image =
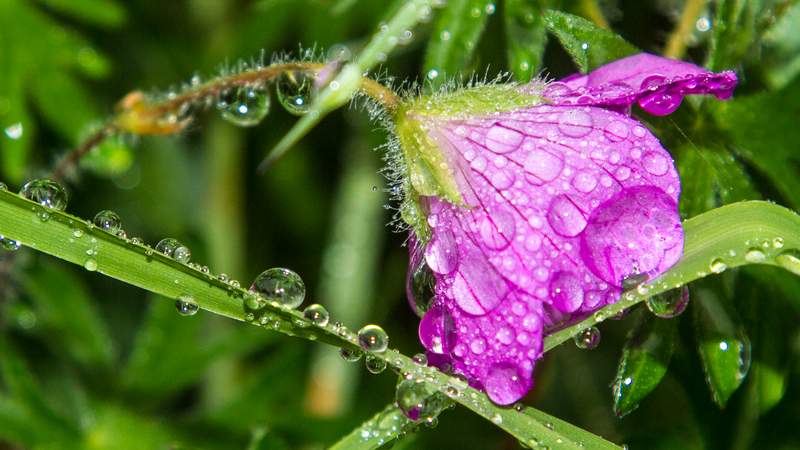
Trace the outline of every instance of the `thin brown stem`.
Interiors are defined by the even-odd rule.
[[[94,148],[116,132],[116,128],[112,123],[104,126],[99,130],[95,132],[87,138],[78,146],[69,152],[62,158],[58,161],[51,174],[51,178],[56,181],[62,181],[69,171],[78,163],[81,158],[87,154]]]

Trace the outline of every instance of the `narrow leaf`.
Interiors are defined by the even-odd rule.
[[[516,80],[522,82],[528,82],[540,69],[547,41],[547,36],[544,24],[543,9],[543,0],[507,0],[504,4],[504,17],[508,62]]]
[[[710,287],[714,283],[702,283],[692,290],[698,349],[711,393],[714,400],[720,407],[724,407],[732,395],[741,385],[749,370],[750,364],[750,342],[743,328],[727,300],[720,297],[722,289]]]
[[[637,53],[639,50],[615,33],[601,28],[589,21],[577,16],[553,10],[546,10],[544,17],[544,23],[548,31],[554,34],[571,57],[581,72],[585,73],[611,61]]]
[[[436,21],[433,32],[433,36],[428,45],[425,59],[424,70],[425,76],[431,83],[434,88],[440,86],[448,77],[453,78],[466,69],[472,58],[489,16],[494,10],[494,2],[487,0],[451,0]]]
[[[666,373],[673,352],[676,333],[676,321],[668,319],[661,319],[648,314],[640,317],[637,324],[630,334],[624,348],[613,386],[614,412],[618,417],[624,416],[637,408],[641,401],[657,387]]]

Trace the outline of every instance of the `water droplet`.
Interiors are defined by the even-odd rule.
[[[643,167],[651,174],[659,176],[666,174],[670,166],[670,162],[667,157],[660,152],[646,152],[642,158]]]
[[[183,316],[191,316],[197,313],[199,309],[199,306],[191,296],[187,295],[182,295],[178,297],[175,303],[176,309],[179,314]]]
[[[17,122],[5,128],[4,132],[7,137],[13,140],[17,140],[21,138],[24,132],[24,128],[21,122]]]
[[[427,356],[423,353],[416,353],[412,358],[413,362],[417,364],[422,366],[426,366],[427,364]]]
[[[720,258],[714,258],[709,265],[709,270],[713,273],[718,274],[724,272],[727,268],[728,267],[726,263]]]
[[[122,222],[120,217],[115,212],[108,210],[104,210],[97,213],[92,221],[97,226],[110,233],[115,235],[122,230]]]
[[[359,350],[350,348],[342,348],[338,351],[342,359],[348,362],[355,362],[362,358],[363,353]]]
[[[489,130],[485,136],[486,148],[495,153],[502,154],[511,152],[518,149],[524,138],[523,134],[516,130],[503,126],[500,124],[494,124]]]
[[[422,317],[427,312],[434,297],[435,278],[431,270],[424,260],[421,260],[418,266],[412,273],[411,286],[411,290],[410,294],[414,302],[415,310],[418,316]]]
[[[429,419],[437,416],[445,406],[445,402],[441,395],[436,392],[429,384],[413,380],[402,380],[397,384],[395,399],[398,406],[405,416],[414,421],[420,421]]]
[[[543,149],[537,148],[530,151],[525,160],[524,167],[526,174],[526,179],[534,185],[542,185],[555,179],[559,176],[563,169],[564,163],[561,155]]]
[[[780,237],[777,237],[773,239],[772,244],[774,248],[779,249],[783,248],[784,244],[784,239]]]
[[[8,189],[7,185],[5,183],[1,182],[0,183],[0,191],[7,191]]]
[[[191,252],[189,248],[185,246],[177,240],[172,238],[164,238],[156,244],[155,250],[186,265],[191,260]]]
[[[88,271],[93,272],[97,270],[98,269],[98,265],[97,261],[93,258],[89,257],[84,263],[84,268]]]
[[[547,214],[547,218],[548,222],[555,232],[562,236],[571,237],[577,236],[586,227],[587,221],[583,214],[580,210],[567,196],[562,194],[554,198],[550,204]]]
[[[298,274],[288,269],[282,268],[271,268],[258,275],[252,284],[249,290],[262,294],[268,301],[275,301],[288,308],[296,308],[301,305],[305,297],[306,289],[303,281]]]
[[[574,342],[578,348],[588,350],[596,348],[599,344],[601,337],[600,330],[596,327],[592,326],[582,330],[576,335],[574,337]]]
[[[358,331],[358,344],[364,349],[370,352],[384,352],[388,347],[389,339],[387,334],[380,326],[374,325],[366,325]]]
[[[221,111],[222,118],[236,125],[248,127],[258,125],[268,113],[270,105],[270,97],[265,88],[253,86],[242,86],[244,87],[232,88],[222,95],[216,107]]]
[[[681,314],[686,308],[689,302],[690,296],[688,287],[683,286],[649,297],[646,301],[646,305],[649,311],[658,317],[665,318],[672,318]]]
[[[766,255],[761,249],[757,248],[750,248],[745,254],[745,260],[751,263],[760,263],[766,261]]]
[[[579,309],[583,303],[584,297],[584,292],[581,284],[581,280],[572,272],[560,271],[553,276],[550,285],[550,295],[553,301],[553,306],[558,310],[565,313],[570,313]]]
[[[517,401],[527,393],[531,384],[529,377],[524,377],[518,367],[512,364],[505,362],[500,362],[492,365],[488,370],[485,382],[486,393],[493,402],[502,405],[509,405]]]
[[[313,75],[304,71],[288,71],[281,74],[276,81],[276,86],[277,98],[287,111],[295,115],[303,115],[309,111],[315,92]]]
[[[456,244],[455,239],[451,231],[447,230],[443,230],[436,234],[428,244],[425,249],[425,260],[430,269],[439,274],[448,274],[452,272],[457,268],[459,260],[458,246]]]
[[[54,181],[47,179],[35,179],[25,184],[22,188],[19,193],[23,197],[37,203],[45,207],[61,211],[65,210],[68,200],[68,196],[66,190],[61,185]]]
[[[587,135],[592,131],[594,123],[593,120],[589,114],[579,109],[570,109],[566,112],[562,113],[558,123],[558,128],[564,135],[572,137],[581,137]]]
[[[304,317],[311,322],[319,326],[326,326],[329,321],[329,314],[326,308],[321,305],[317,304],[312,304],[305,308],[303,312]]]
[[[368,371],[373,374],[378,374],[382,372],[386,369],[387,365],[386,361],[380,358],[370,354],[367,354],[365,360],[365,365]]]

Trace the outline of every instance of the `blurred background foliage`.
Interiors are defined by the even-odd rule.
[[[179,317],[171,302],[26,250],[0,255],[0,448],[198,448],[311,449],[327,447],[393,399],[393,375],[373,376],[340,360],[335,349],[275,335],[202,312],[191,318]],[[297,119],[274,106],[265,123],[252,129],[236,128],[209,112],[178,138],[113,138],[86,157],[69,183],[71,213],[87,219],[103,208],[120,213],[127,233],[153,243],[168,235],[191,246],[193,259],[246,284],[268,266],[290,267],[305,277],[310,301],[325,304],[335,318],[354,328],[368,322],[381,323],[401,352],[418,352],[415,317],[404,300],[405,236],[391,231],[380,154],[373,151],[387,136],[359,110],[341,110],[330,116],[262,177],[253,168]],[[676,56],[717,70],[736,69],[742,82],[732,102],[690,99],[670,118],[643,118],[675,156],[685,186],[681,210],[686,218],[725,203],[759,197],[800,209],[797,145],[800,139],[800,8],[795,1],[567,0],[450,1],[448,7],[413,32],[413,38],[388,58],[383,70],[398,82],[508,71],[522,81],[541,73],[555,79],[577,70],[572,58],[590,68],[635,49],[661,54],[678,23],[686,24]],[[537,370],[537,386],[526,401],[552,414],[634,449],[800,449],[800,294],[800,282],[773,269],[746,268],[692,286],[689,311],[665,325],[642,309],[602,326],[602,345],[591,352],[566,345],[549,354]],[[384,0],[187,0],[176,2],[97,0],[0,0],[0,177],[13,188],[48,171],[60,155],[87,135],[127,91],[170,88],[196,73],[213,77],[221,63],[305,47],[358,49],[401,2]],[[437,430],[420,430],[395,448],[510,449],[519,443],[480,418],[458,408],[441,416]],[[624,348],[631,367],[656,369],[632,402],[615,400],[610,389]],[[706,345],[724,340],[748,347],[749,375],[744,379],[725,379],[724,364]],[[583,22],[543,12],[552,7],[586,18]],[[592,54],[578,55],[573,44],[589,40]]]

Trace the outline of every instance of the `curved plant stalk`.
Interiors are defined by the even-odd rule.
[[[49,210],[7,191],[0,191],[0,234],[35,249],[169,298],[190,297],[203,309],[238,320],[245,320],[244,299],[251,294],[192,267],[178,262],[146,247],[107,233],[78,218],[59,211]],[[656,281],[626,293],[620,301],[599,311],[589,318],[549,336],[545,344],[546,351],[569,339],[580,331],[644,300],[649,296],[726,269],[749,263],[777,265],[800,275],[800,216],[785,208],[765,202],[752,201],[734,204],[713,210],[685,222],[686,241],[684,259]],[[463,381],[432,368],[415,364],[410,358],[391,349],[381,353],[369,353],[371,357],[381,359],[408,378],[423,380],[458,403],[488,419],[527,445],[545,445],[555,449],[615,449],[619,447],[592,434],[529,407],[508,409],[496,406],[482,393],[470,387]],[[269,303],[266,308],[273,318],[272,328],[285,334],[323,342],[343,348],[358,349],[355,333],[338,324],[317,325],[305,320],[300,312]],[[366,426],[378,426],[378,429],[361,429],[368,436],[382,436],[387,442],[404,430],[397,426],[382,427],[382,421],[369,421]]]

